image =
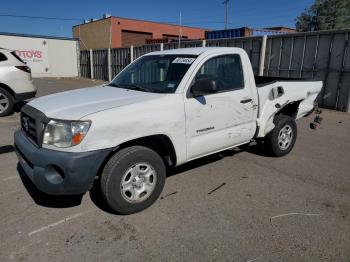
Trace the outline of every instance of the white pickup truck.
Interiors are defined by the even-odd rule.
[[[111,83],[103,86],[82,89],[50,95],[33,100],[23,107],[21,115],[21,129],[15,132],[15,146],[21,167],[39,190],[53,195],[81,194],[86,192],[98,182],[107,204],[117,213],[130,214],[143,210],[153,204],[161,194],[165,181],[167,168],[178,166],[197,158],[242,145],[254,140],[264,140],[267,149],[275,156],[287,155],[293,148],[297,135],[296,120],[312,112],[315,100],[322,87],[322,82],[281,79],[268,77],[255,77],[248,56],[242,48],[193,48],[172,50],[149,53],[137,59],[116,76]]]

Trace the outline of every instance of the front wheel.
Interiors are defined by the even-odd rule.
[[[297,126],[295,120],[291,117],[284,115],[277,115],[274,120],[275,127],[267,136],[265,142],[270,152],[274,156],[280,157],[286,155],[293,149],[297,136]]]
[[[14,99],[12,95],[6,90],[0,87],[0,117],[6,116],[12,113],[13,111],[14,103]]]
[[[166,175],[166,169],[162,158],[154,151],[148,148],[140,146],[132,146],[118,151],[107,163],[103,171],[101,179],[101,190],[104,197],[110,207],[116,212],[120,214],[132,214],[143,210],[152,205],[159,197],[164,187]]]

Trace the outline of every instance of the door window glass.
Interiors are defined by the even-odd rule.
[[[197,74],[195,78],[197,80],[206,78],[211,79],[217,81],[218,85],[219,85],[220,91],[227,91],[240,89],[244,88],[244,79],[242,67],[241,60],[239,55],[225,55],[210,59],[202,65]]]

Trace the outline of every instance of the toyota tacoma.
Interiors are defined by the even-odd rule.
[[[70,195],[86,193],[97,182],[107,203],[116,213],[129,214],[143,210],[153,204],[161,194],[166,178],[166,170],[204,156],[249,143],[253,140],[263,140],[267,150],[276,157],[284,156],[292,150],[297,137],[297,129],[296,120],[310,113],[314,108],[316,99],[322,87],[322,82],[255,76],[248,55],[242,48],[193,48],[169,50],[150,53],[139,58],[122,70],[110,83],[103,86],[82,89],[60,93],[34,99],[22,108],[21,117],[21,129],[15,132],[15,147],[21,166],[26,174],[40,191],[55,195]]]

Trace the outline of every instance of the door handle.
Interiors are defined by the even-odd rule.
[[[247,98],[242,100],[239,102],[243,104],[249,103],[253,101],[251,98]]]

